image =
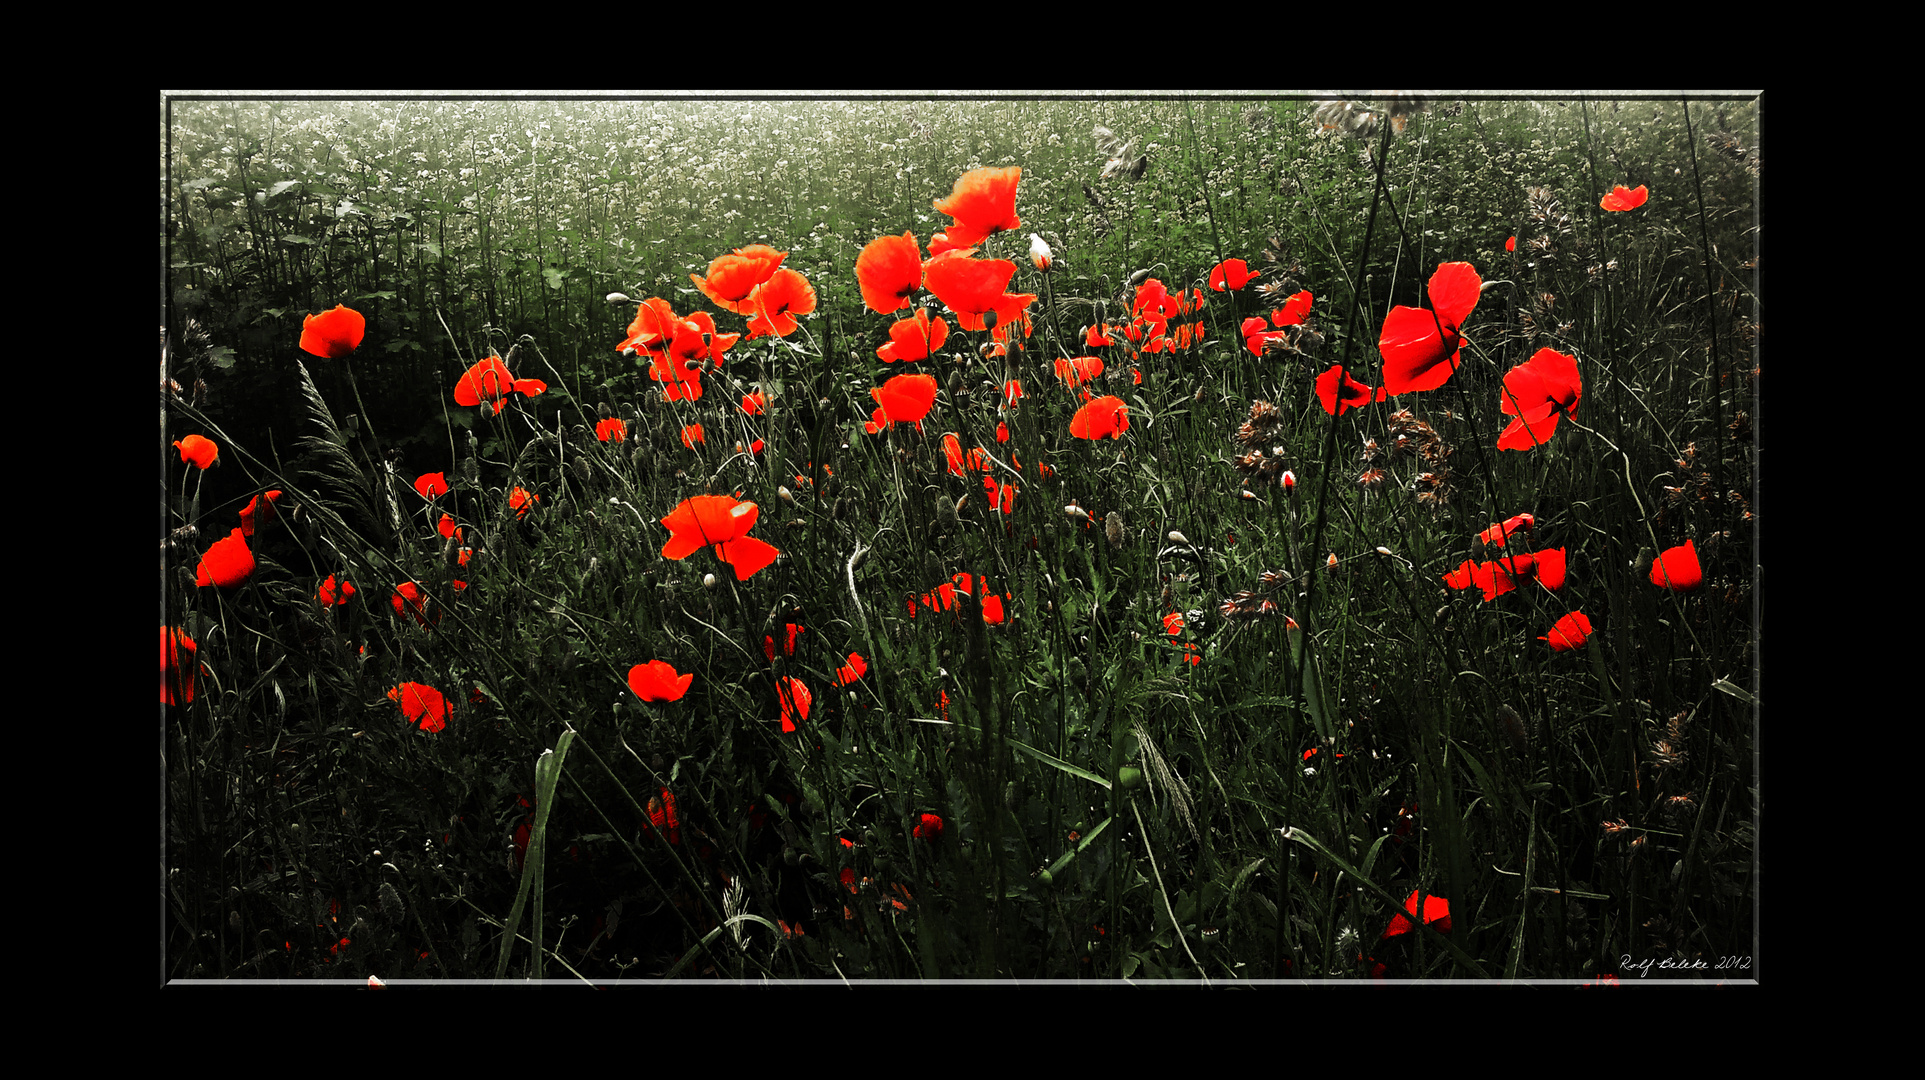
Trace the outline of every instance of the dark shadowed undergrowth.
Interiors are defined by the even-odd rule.
[[[162,527],[165,972],[173,979],[1515,979],[1756,978],[1757,100],[1415,100],[169,102]]]

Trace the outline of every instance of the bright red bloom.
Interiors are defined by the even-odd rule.
[[[387,696],[398,703],[403,714],[411,723],[430,733],[443,731],[452,712],[442,692],[430,686],[414,682],[405,682],[389,691]]]
[[[1016,495],[1018,490],[1014,483],[1000,483],[993,477],[985,475],[983,481],[989,505],[993,509],[998,509],[1005,515],[1013,514]]]
[[[922,286],[924,273],[922,257],[912,232],[906,232],[901,236],[883,236],[869,243],[858,256],[856,274],[865,305],[879,314],[890,314],[910,304],[908,298]]]
[[[1527,450],[1548,441],[1562,415],[1574,415],[1582,395],[1581,380],[1573,357],[1544,348],[1506,374],[1500,402],[1502,413],[1519,417],[1499,436],[1498,449]]]
[[[1085,328],[1084,335],[1086,347],[1095,348],[1113,345],[1114,341],[1110,334],[1112,327],[1108,324],[1093,324]]]
[[[197,586],[213,585],[223,588],[235,588],[242,584],[255,570],[256,563],[241,529],[235,528],[228,537],[212,544],[197,567]]]
[[[363,314],[338,304],[335,309],[315,315],[306,315],[299,346],[304,351],[317,356],[332,359],[344,358],[355,351],[364,338],[366,322]]]
[[[1285,340],[1285,334],[1268,330],[1269,326],[1261,316],[1253,316],[1243,320],[1240,327],[1247,348],[1253,355],[1260,356],[1270,342]]]
[[[1017,401],[1025,396],[1020,380],[1007,380],[1004,386],[1004,393],[1005,407],[1013,407]]]
[[[1602,209],[1609,211],[1630,211],[1644,205],[1648,197],[1646,186],[1641,185],[1635,189],[1628,189],[1621,185],[1617,185],[1610,194],[1603,197],[1600,204]]]
[[[497,416],[502,409],[507,395],[512,392],[519,392],[529,396],[539,395],[547,389],[545,382],[531,379],[515,380],[500,357],[491,355],[466,371],[457,382],[453,396],[458,404],[469,407],[489,405]]]
[[[539,495],[528,492],[520,486],[515,486],[512,491],[509,498],[509,508],[516,510],[518,518],[525,518],[528,512],[537,501],[541,500]]]
[[[996,437],[999,443],[1005,443],[1009,441],[1010,435],[1006,422],[999,421],[997,428]]]
[[[437,532],[445,538],[458,538],[462,532],[452,515],[444,513],[437,525]]]
[[[858,654],[851,652],[848,656],[848,663],[838,668],[835,677],[836,685],[847,685],[853,683],[866,674],[868,667],[867,662]]]
[[[193,701],[198,666],[195,657],[197,650],[197,644],[178,628],[161,627],[161,666],[160,699],[162,704],[189,704]]]
[[[1354,408],[1361,408],[1374,400],[1383,401],[1387,396],[1387,391],[1381,388],[1373,392],[1372,388],[1350,377],[1341,365],[1335,365],[1318,377],[1315,384],[1317,394],[1325,410],[1337,416]],[[1338,378],[1341,373],[1343,378],[1341,400],[1338,391]]]
[[[1439,933],[1449,933],[1451,926],[1447,899],[1432,895],[1424,898],[1421,920],[1426,925],[1433,925]],[[1414,890],[1404,906],[1409,917],[1402,913],[1394,916],[1381,938],[1389,938],[1413,931],[1415,927],[1412,918],[1417,917],[1419,891]]]
[[[742,411],[748,415],[761,415],[767,410],[767,399],[762,391],[756,391],[743,397],[741,404]]]
[[[1119,438],[1128,428],[1127,406],[1121,399],[1114,396],[1104,396],[1093,399],[1081,407],[1072,419],[1069,431],[1073,437],[1095,440],[1107,437]]]
[[[639,351],[652,356],[662,351],[680,321],[667,302],[659,298],[650,298],[640,304],[636,315],[627,329],[628,336],[615,347],[621,352]]]
[[[796,643],[801,634],[805,632],[805,627],[789,622],[786,627],[783,651],[786,656],[794,656]],[[769,662],[773,663],[775,654],[775,640],[773,636],[765,635],[765,652]]]
[[[595,430],[597,438],[604,442],[622,442],[626,440],[628,431],[626,422],[618,418],[606,418],[598,422]]]
[[[1508,535],[1521,527],[1528,531],[1534,526],[1535,521],[1534,516],[1528,513],[1523,513],[1512,517],[1500,524],[1495,524],[1478,534],[1478,538],[1482,544],[1490,545],[1505,546]]]
[[[1104,367],[1102,359],[1092,356],[1067,359],[1059,358],[1054,362],[1055,373],[1067,386],[1074,388],[1089,382],[1102,374]]]
[[[647,702],[667,702],[679,700],[684,696],[692,684],[694,673],[678,675],[674,667],[665,661],[651,660],[646,664],[633,666],[628,675],[628,685],[638,699]]]
[[[944,823],[941,817],[932,813],[922,813],[918,824],[913,828],[912,835],[917,839],[933,844],[940,840],[944,829]]]
[[[1313,296],[1309,291],[1305,290],[1286,298],[1284,306],[1272,312],[1271,323],[1278,328],[1302,324],[1307,318],[1313,304]]]
[[[1239,258],[1231,258],[1212,269],[1209,279],[1209,286],[1214,291],[1240,291],[1251,280],[1260,275],[1260,271],[1250,271],[1245,261]]]
[[[1703,576],[1700,562],[1696,552],[1694,540],[1688,540],[1684,545],[1666,550],[1654,561],[1650,577],[1653,584],[1676,591],[1686,591],[1698,588],[1702,584]]]
[[[239,512],[242,533],[246,536],[254,535],[258,516],[258,523],[263,526],[275,520],[278,512],[276,502],[284,493],[279,490],[270,490],[257,496]]]
[[[989,625],[1000,625],[1005,621],[1004,602],[1004,597],[990,593],[982,598],[980,604],[983,621]]]
[[[1516,250],[1517,236],[1510,236],[1505,243],[1505,248],[1507,252],[1513,252]]]
[[[173,445],[180,451],[182,462],[193,464],[204,471],[213,466],[218,457],[218,446],[211,440],[199,435],[188,435],[182,440],[175,441]]]
[[[878,357],[885,362],[914,361],[926,358],[942,347],[947,338],[948,325],[945,319],[938,317],[932,320],[926,308],[919,308],[914,317],[897,321],[890,326],[890,342],[877,350]]]
[[[933,375],[915,374],[892,377],[882,387],[871,390],[873,399],[881,406],[880,411],[889,422],[919,422],[926,417],[933,405],[937,391],[937,384]]]
[[[1553,651],[1560,652],[1574,650],[1584,645],[1592,632],[1592,625],[1588,617],[1580,612],[1571,612],[1557,621],[1548,635],[1540,636],[1538,640],[1546,640]]]
[[[719,559],[734,566],[739,580],[745,580],[774,561],[780,552],[771,545],[747,534],[757,520],[759,509],[754,502],[741,502],[723,495],[700,495],[683,501],[660,522],[670,530],[671,537],[662,550],[663,557],[679,561],[706,546],[713,546]]]
[[[696,443],[705,443],[705,434],[702,424],[691,424],[684,427],[680,433],[680,438],[686,447],[693,450]]]
[[[801,681],[792,677],[784,677],[778,680],[777,692],[781,711],[780,718],[784,734],[797,731],[795,720],[799,719],[806,720],[812,703],[812,693]]]
[[[1384,386],[1390,395],[1430,390],[1441,386],[1457,368],[1462,339],[1460,329],[1479,301],[1481,279],[1469,262],[1442,263],[1427,285],[1433,310],[1395,305],[1384,321],[1379,344],[1384,362]]]
[[[736,314],[753,315],[749,299],[754,290],[772,278],[787,254],[759,244],[737,249],[733,254],[718,257],[710,263],[707,279],[691,275],[691,279],[708,298],[724,309]]]
[[[1553,591],[1558,591],[1563,587],[1567,574],[1567,549],[1560,548],[1536,552],[1535,557],[1535,577],[1540,584]]]
[[[405,582],[397,586],[389,601],[397,616],[405,614],[411,615],[417,623],[424,627],[428,626],[427,610],[428,598],[415,582]],[[435,612],[435,621],[439,621],[439,612]]]
[[[1006,317],[1002,310],[1012,297],[1006,288],[1016,269],[1015,263],[1005,260],[980,260],[969,257],[973,248],[945,253],[930,260],[925,266],[925,278],[928,288],[955,313],[962,328],[979,331],[988,328],[983,316],[990,311],[998,312],[999,325]]]
[[[748,301],[755,312],[746,329],[750,340],[769,334],[785,338],[799,327],[795,315],[815,312],[817,304],[817,296],[812,286],[799,272],[781,268],[765,283],[758,287]]]
[[[415,490],[426,500],[432,500],[448,492],[449,488],[445,476],[445,472],[422,474],[414,483]]]
[[[344,579],[338,581],[334,575],[330,575],[320,586],[316,597],[323,606],[345,605],[347,601],[356,591],[353,585]]]
[[[949,198],[932,203],[935,209],[954,218],[956,224],[945,232],[950,243],[973,245],[1000,231],[1017,229],[1022,224],[1015,211],[1016,190],[1021,176],[1020,166],[1001,169],[977,169],[966,173],[957,180]]]

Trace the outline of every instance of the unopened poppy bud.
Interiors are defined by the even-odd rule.
[[[1048,271],[1053,259],[1053,254],[1047,244],[1039,235],[1032,233],[1029,254],[1034,265],[1040,271]]]
[[[1333,573],[1337,572],[1339,568],[1339,560],[1335,554],[1331,553],[1328,557],[1326,566],[1327,570]]]
[[[1387,547],[1379,546],[1374,550],[1379,554],[1385,556],[1391,556],[1392,552]]]
[[[1294,495],[1297,482],[1293,472],[1287,470],[1282,474],[1281,481],[1281,486],[1290,494]]]
[[[791,491],[785,486],[779,486],[777,494],[782,501],[793,506],[795,500]]]
[[[612,292],[606,296],[606,302],[613,303],[623,303],[632,302],[630,297],[621,292]]]
[[[703,585],[705,589],[713,590],[716,586],[717,582],[716,576],[712,573],[709,573],[704,576]]]
[[[1064,506],[1064,513],[1071,518],[1088,520],[1089,514],[1079,506],[1073,505]]]
[[[1189,544],[1187,538],[1180,531],[1172,530],[1167,534],[1167,538],[1170,543],[1177,544]]]

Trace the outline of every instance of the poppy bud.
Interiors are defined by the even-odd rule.
[[[1167,538],[1170,543],[1177,544],[1189,544],[1187,538],[1179,531],[1173,530],[1168,533]]]
[[[706,589],[712,590],[716,587],[717,581],[716,577],[712,572],[704,575],[703,586]]]
[[[1040,271],[1049,271],[1053,258],[1053,253],[1047,244],[1039,235],[1032,233],[1029,254],[1034,265]]]
[[[613,303],[623,303],[632,302],[630,297],[623,293],[619,292],[612,292],[606,296],[606,302]]]

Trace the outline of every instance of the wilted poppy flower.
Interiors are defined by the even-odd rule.
[[[1547,441],[1554,432],[1561,416],[1574,415],[1582,395],[1581,380],[1574,358],[1543,347],[1525,363],[1515,367],[1504,377],[1500,405],[1503,414],[1518,416],[1501,434],[1497,444],[1499,449],[1528,450]]]
[[[816,311],[817,295],[807,279],[794,270],[778,269],[768,281],[757,288],[748,301],[754,313],[747,328],[750,340],[767,335],[786,337],[799,327],[795,315]]]
[[[1284,305],[1271,313],[1271,323],[1278,328],[1301,324],[1306,320],[1313,305],[1313,295],[1306,289],[1286,298]]]
[[[797,731],[795,720],[807,719],[812,702],[812,694],[801,681],[792,677],[784,677],[776,681],[781,713],[780,718],[784,734]]]
[[[162,704],[190,704],[194,697],[197,672],[197,644],[182,631],[175,628],[161,627],[161,670],[160,699]]]
[[[849,685],[865,675],[868,668],[867,662],[858,654],[851,652],[848,656],[848,663],[839,667],[835,675],[835,681],[837,685]]]
[[[547,389],[545,382],[531,379],[516,380],[499,356],[491,355],[467,370],[458,381],[454,393],[457,404],[470,407],[488,405],[497,416],[502,410],[506,396],[513,391],[532,396],[538,395]]]
[[[1654,561],[1650,577],[1653,584],[1669,588],[1674,591],[1686,591],[1698,588],[1703,580],[1701,565],[1695,549],[1695,540],[1688,540],[1684,545],[1666,550]]]
[[[306,315],[299,346],[304,352],[333,360],[351,355],[363,340],[365,333],[365,316],[340,304],[335,309],[315,315]]]
[[[1610,194],[1603,197],[1600,204],[1602,209],[1609,211],[1630,211],[1644,205],[1648,197],[1646,186],[1641,185],[1635,189],[1628,189],[1621,185],[1616,185]]]
[[[659,797],[651,797],[647,809],[650,824],[653,828],[662,830],[671,844],[679,844],[680,837],[679,822],[676,804],[676,797],[668,789],[662,788]]]
[[[604,442],[622,442],[626,440],[628,431],[626,422],[618,418],[607,418],[599,421],[595,430],[597,438]]]
[[[1571,612],[1557,621],[1548,635],[1540,636],[1539,640],[1546,640],[1552,649],[1558,652],[1574,650],[1585,644],[1593,629],[1588,617],[1580,612]]]
[[[906,232],[900,236],[884,236],[870,242],[857,257],[856,274],[865,305],[879,314],[890,314],[909,304],[908,297],[921,287],[923,280],[923,261],[913,233]]]
[[[1350,377],[1341,365],[1335,365],[1318,377],[1315,384],[1316,391],[1325,410],[1335,415],[1369,404],[1373,399],[1372,388]],[[1377,389],[1373,400],[1384,401],[1388,394],[1384,389]],[[1341,373],[1343,380],[1342,393],[1339,399],[1338,378]]]
[[[1251,280],[1260,275],[1260,271],[1250,271],[1245,261],[1239,258],[1232,258],[1224,261],[1212,269],[1209,278],[1209,286],[1214,291],[1240,291]]]
[[[944,827],[943,818],[933,813],[922,813],[918,824],[913,828],[912,835],[917,839],[933,844],[940,840]]]
[[[690,687],[694,677],[693,673],[678,675],[672,665],[660,660],[652,660],[646,664],[633,666],[628,675],[628,685],[638,699],[648,702],[666,702],[680,700]]]
[[[1448,933],[1451,927],[1447,900],[1433,895],[1424,897],[1421,919],[1424,924],[1431,925],[1440,933]],[[1404,906],[1409,917],[1402,913],[1394,916],[1381,938],[1389,938],[1413,931],[1416,927],[1411,918],[1418,916],[1418,903],[1419,891],[1414,890]]]
[[[324,606],[346,605],[347,599],[357,592],[353,585],[344,579],[338,581],[334,575],[330,575],[320,586],[317,593],[317,599]]]
[[[1092,356],[1086,356],[1067,359],[1059,358],[1054,362],[1055,374],[1068,386],[1073,388],[1089,382],[1102,374],[1104,367],[1102,359]]]
[[[276,519],[277,515],[276,501],[284,494],[279,490],[270,490],[257,496],[239,512],[242,533],[246,536],[254,535],[258,518],[258,524],[265,525]]]
[[[1482,280],[1469,262],[1442,263],[1427,284],[1432,310],[1395,305],[1385,319],[1379,345],[1384,361],[1384,386],[1390,395],[1435,389],[1443,384],[1456,369],[1462,340],[1459,329],[1478,303]]]
[[[777,548],[747,534],[757,520],[759,509],[754,502],[739,502],[727,495],[701,495],[685,500],[660,522],[670,530],[671,537],[662,550],[663,557],[679,561],[705,546],[712,546],[719,560],[734,566],[738,580],[745,580],[772,562],[780,553]]]
[[[1047,244],[1039,235],[1032,233],[1029,254],[1033,264],[1040,271],[1048,271],[1053,261],[1053,253]]]
[[[686,447],[692,450],[696,443],[705,443],[705,434],[702,424],[692,424],[684,427],[680,433],[680,438]]]
[[[1001,169],[984,168],[967,172],[957,180],[949,198],[933,202],[935,209],[954,218],[957,224],[946,230],[947,240],[952,244],[973,245],[998,232],[1020,228],[1021,222],[1015,211],[1016,190],[1021,176],[1020,166]]]
[[[914,361],[926,358],[942,347],[947,337],[949,324],[941,317],[932,319],[926,309],[919,308],[914,317],[897,321],[890,326],[890,342],[877,350],[878,357],[885,362]]]
[[[1535,517],[1527,512],[1512,517],[1500,524],[1495,524],[1478,534],[1478,538],[1482,544],[1504,546],[1509,535],[1521,527],[1528,531],[1534,526]]]
[[[515,486],[512,491],[508,500],[510,508],[516,510],[518,518],[525,518],[528,512],[537,501],[541,500],[539,495],[528,492],[520,486]]]
[[[767,399],[762,391],[756,391],[743,397],[740,407],[746,415],[762,415],[767,409]]]
[[[432,500],[448,492],[449,487],[446,481],[444,472],[422,474],[414,483],[414,488],[424,499]]]
[[[691,279],[708,298],[726,310],[740,315],[753,315],[752,306],[749,299],[755,289],[771,279],[787,255],[766,245],[752,245],[738,249],[731,255],[720,256],[710,263],[707,279],[691,274]]]
[[[254,571],[256,563],[241,529],[235,528],[228,537],[213,543],[201,560],[197,569],[197,586],[213,585],[223,588],[235,588],[242,584]]]
[[[892,377],[882,387],[871,390],[872,396],[889,422],[919,422],[926,417],[933,405],[937,390],[937,383],[932,375],[914,374]]]
[[[1120,398],[1113,396],[1102,396],[1094,399],[1082,406],[1072,418],[1069,431],[1073,437],[1095,440],[1107,437],[1119,438],[1128,428],[1127,406]]]
[[[388,692],[389,698],[397,702],[405,717],[424,731],[432,733],[442,731],[450,714],[450,708],[443,694],[431,686],[414,682],[404,682]]]
[[[211,440],[199,435],[188,435],[182,440],[177,440],[172,444],[180,451],[182,462],[193,464],[203,470],[212,467],[218,457],[218,446]]]

